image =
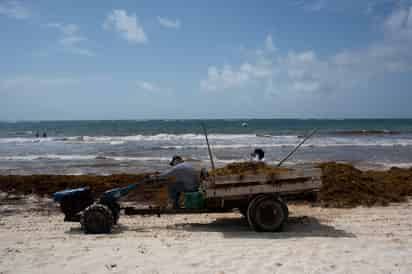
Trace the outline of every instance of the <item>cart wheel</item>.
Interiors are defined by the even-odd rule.
[[[114,218],[112,212],[109,207],[97,203],[87,207],[82,216],[81,221],[82,228],[85,233],[97,234],[102,233],[110,233],[112,229],[114,222]]]
[[[250,202],[248,209],[248,220],[249,224],[255,231],[264,232],[272,232],[279,231],[287,218],[287,212],[285,212],[285,207],[287,211],[287,206],[278,198],[274,196],[268,195],[263,195],[257,197]]]
[[[284,213],[285,217],[285,221],[287,220],[289,216],[289,212],[287,204],[283,199],[279,197],[278,199],[282,206]]]
[[[249,225],[252,230],[258,231],[256,227],[256,223],[254,217],[254,213],[256,204],[262,199],[266,197],[266,195],[259,195],[255,197],[249,202],[249,203],[246,214],[246,217]]]

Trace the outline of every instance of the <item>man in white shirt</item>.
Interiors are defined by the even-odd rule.
[[[198,171],[189,163],[185,162],[180,156],[174,156],[170,164],[173,167],[159,175],[161,177],[173,178],[175,182],[173,182],[168,185],[169,191],[169,197],[173,202],[173,208],[179,208],[179,198],[181,193],[190,192],[197,192],[200,184],[200,175]]]
[[[253,161],[265,162],[263,161],[265,161],[264,156],[265,153],[264,152],[261,148],[257,148],[257,150],[256,148],[252,154],[251,152],[251,157]]]

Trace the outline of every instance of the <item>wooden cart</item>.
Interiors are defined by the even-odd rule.
[[[272,232],[281,230],[288,217],[288,207],[286,202],[288,197],[300,195],[318,191],[321,186],[321,170],[317,168],[298,168],[294,169],[284,169],[275,174],[268,175],[262,174],[246,174],[223,176],[211,176],[203,180],[201,184],[200,191],[203,195],[205,205],[201,208],[182,208],[178,209],[156,208],[148,208],[142,209],[129,207],[125,208],[125,213],[129,215],[136,214],[140,215],[157,214],[190,214],[224,212],[230,212],[237,209],[246,217],[251,228],[257,231]]]

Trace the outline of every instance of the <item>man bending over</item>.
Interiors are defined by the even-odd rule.
[[[197,192],[200,182],[200,175],[190,163],[185,162],[181,157],[176,155],[172,159],[170,165],[173,167],[168,170],[160,174],[159,176],[162,177],[174,178],[174,181],[168,185],[169,197],[173,203],[173,208],[179,208],[179,198],[181,193],[190,192]]]

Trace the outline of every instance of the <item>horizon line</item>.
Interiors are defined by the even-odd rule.
[[[91,121],[134,121],[138,122],[153,121],[197,121],[226,120],[241,121],[256,120],[333,120],[337,121],[342,120],[411,120],[412,117],[390,117],[392,118],[384,117],[367,117],[345,118],[336,117],[322,118],[317,118],[313,117],[305,118],[298,118],[294,117],[286,118],[248,118],[242,117],[244,118],[159,118],[135,119],[131,118],[109,119],[37,119],[32,119],[0,120],[1,123],[7,123],[30,122],[73,122],[84,121],[82,122]]]

